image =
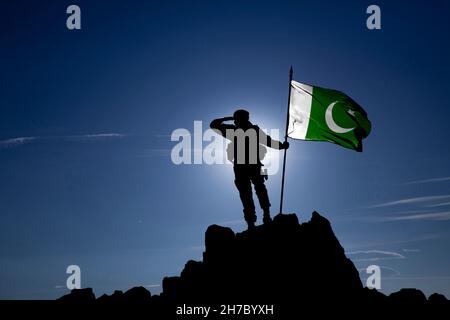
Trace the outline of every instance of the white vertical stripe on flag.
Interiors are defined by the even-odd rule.
[[[289,111],[289,117],[288,136],[291,138],[304,140],[306,136],[310,118],[313,91],[313,87],[308,85],[303,84],[292,80],[291,85],[291,93]]]

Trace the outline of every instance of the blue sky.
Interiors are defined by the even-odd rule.
[[[330,219],[338,237],[357,267],[363,270],[372,263],[382,266],[382,291],[388,293],[404,287],[418,287],[428,294],[439,291],[450,297],[450,189],[449,106],[447,94],[450,86],[449,3],[437,1],[378,1],[382,14],[382,30],[369,31],[366,27],[368,1],[272,1],[170,1],[138,1],[76,1],[82,11],[82,30],[70,31],[65,28],[67,1],[16,1],[0,6],[0,57],[0,299],[53,299],[65,293],[66,266],[77,263],[82,269],[82,287],[93,287],[97,295],[142,284],[158,294],[163,276],[179,274],[188,259],[201,259],[204,231],[212,223],[230,225],[236,232],[244,229],[240,202],[233,183],[232,166],[174,165],[170,157],[172,131],[182,127],[192,131],[195,119],[207,125],[214,118],[229,115],[239,106],[250,110],[253,121],[263,128],[284,128],[287,93],[287,71],[292,64],[295,80],[344,91],[366,109],[373,127],[361,154],[327,143],[292,141],[288,152],[284,212],[296,212],[302,222],[308,220],[313,209]],[[274,214],[278,210],[280,173],[267,181]]]

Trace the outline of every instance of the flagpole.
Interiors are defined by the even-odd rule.
[[[288,135],[289,117],[290,98],[291,96],[291,83],[293,75],[293,69],[291,65],[289,72],[289,88],[288,92],[287,113],[286,124],[284,142],[287,142]],[[281,194],[280,199],[280,209],[279,213],[282,213],[283,205],[284,187],[285,175],[286,159],[286,155],[287,149],[284,149],[283,165],[282,174]]]

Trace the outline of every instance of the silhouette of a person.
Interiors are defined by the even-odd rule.
[[[271,222],[270,211],[270,203],[265,183],[268,177],[262,170],[263,165],[260,161],[266,152],[265,146],[280,150],[289,148],[289,142],[281,142],[274,140],[256,125],[253,125],[249,120],[249,112],[241,109],[234,112],[233,116],[215,119],[211,122],[210,127],[231,142],[227,151],[229,160],[234,163],[235,184],[238,190],[243,206],[244,217],[250,230],[255,227],[256,215],[252,192],[252,184],[254,185],[255,191],[259,201],[260,206],[263,211],[263,223],[267,224]],[[234,124],[225,124],[224,122],[234,120]]]

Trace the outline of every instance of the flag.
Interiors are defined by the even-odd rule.
[[[290,97],[288,135],[290,138],[297,139],[315,141],[327,141],[348,148],[358,151],[362,151],[362,139],[368,136],[371,130],[371,124],[364,109],[347,95],[340,91],[318,87],[300,83],[292,80]]]

